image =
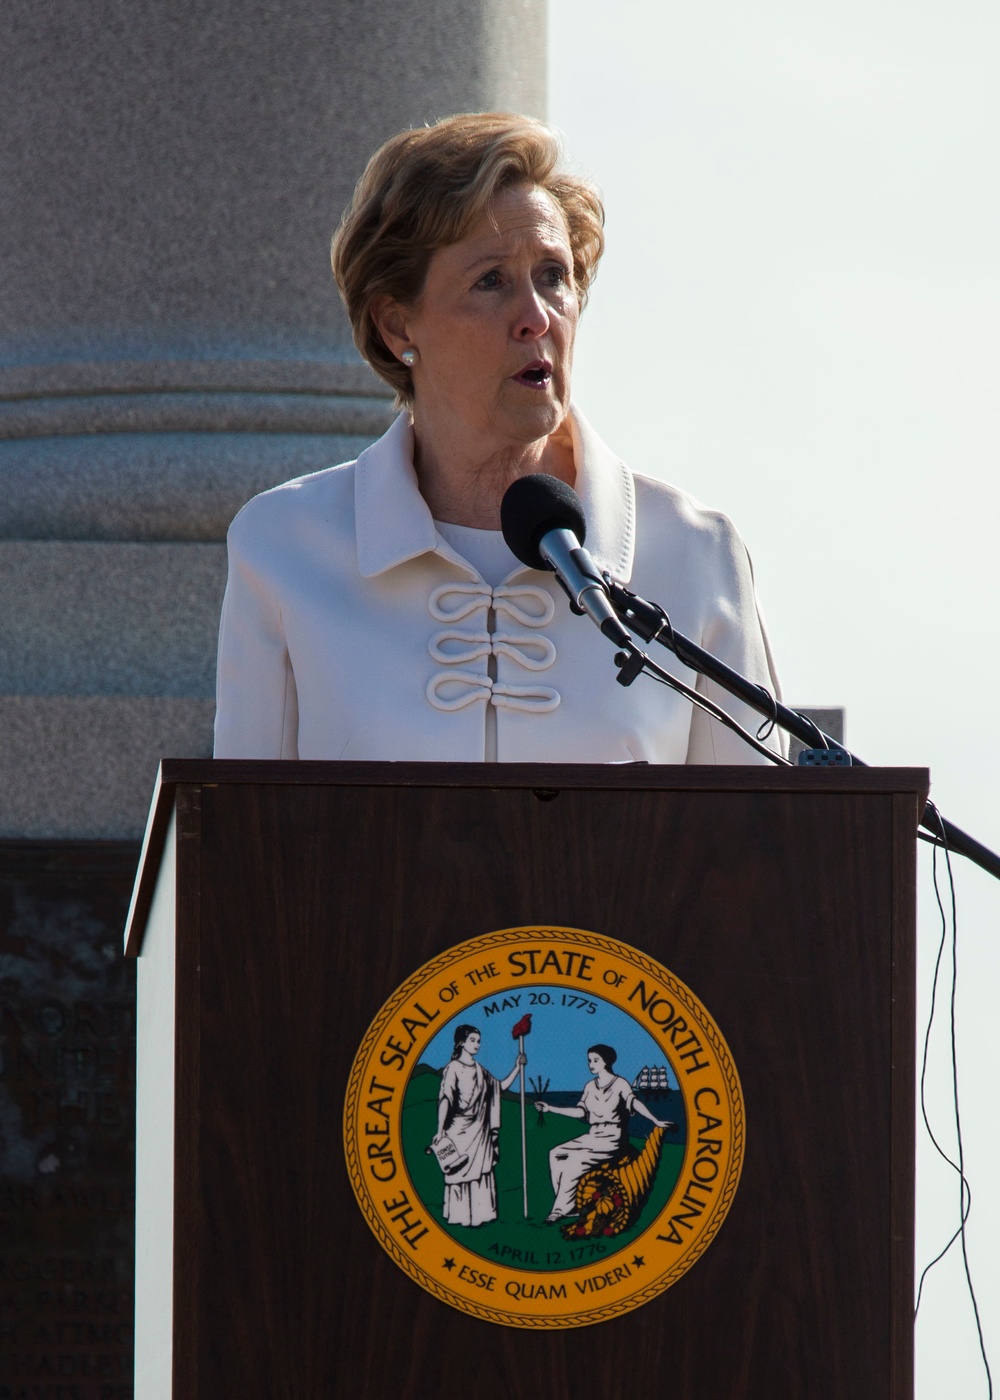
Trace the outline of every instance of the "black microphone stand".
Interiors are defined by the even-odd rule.
[[[805,744],[810,751],[825,751],[833,762],[862,767],[869,766],[825,733],[804,715],[783,705],[765,687],[755,684],[675,630],[662,607],[639,597],[605,571],[603,578],[613,607],[626,628],[646,642],[655,641],[667,648],[688,668],[707,677]],[[1000,881],[1000,856],[945,819],[929,802],[919,823],[935,841],[965,856]],[[619,669],[618,682],[629,686],[650,661],[639,648],[618,652],[615,659]]]

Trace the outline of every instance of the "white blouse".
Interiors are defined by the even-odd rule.
[[[412,427],[405,413],[357,461],[291,481],[249,501],[229,530],[229,575],[220,628],[215,756],[220,758],[574,762],[759,763],[768,761],[677,693],[643,676],[626,689],[617,683],[613,647],[587,619],[573,614],[553,575],[516,564],[500,584],[487,581],[437,530],[414,472]],[[775,693],[777,682],[745,548],[729,520],[667,484],[634,475],[608,450],[574,407],[571,416],[578,491],[588,520],[587,547],[600,566],[667,610],[677,630]],[[761,718],[707,681],[697,686],[755,734]],[[696,678],[665,650],[656,646],[656,661],[694,686]]]

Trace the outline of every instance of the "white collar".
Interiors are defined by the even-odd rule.
[[[429,551],[453,555],[436,531],[430,510],[420,492],[413,461],[413,433],[409,415],[402,412],[384,435],[358,458],[355,471],[355,514],[359,573],[367,579]],[[576,489],[586,512],[588,527],[586,545],[596,562],[627,583],[631,575],[635,535],[634,483],[630,471],[603,443],[574,405],[569,414],[577,476]]]

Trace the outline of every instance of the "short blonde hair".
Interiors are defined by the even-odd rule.
[[[331,244],[333,271],[352,324],[355,345],[374,371],[395,389],[400,405],[413,403],[411,372],[387,349],[371,313],[376,299],[387,295],[402,306],[414,306],[423,290],[428,264],[434,250],[459,242],[484,214],[488,214],[497,195],[511,186],[529,185],[543,189],[561,210],[567,222],[576,287],[583,305],[604,247],[604,209],[595,185],[559,169],[562,152],[555,134],[541,122],[518,114],[488,113],[450,116],[431,126],[400,132],[375,152],[362,175]]]

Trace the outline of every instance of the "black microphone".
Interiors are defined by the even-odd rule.
[[[632,639],[620,622],[610,602],[605,584],[595,563],[583,546],[586,536],[586,522],[581,503],[574,490],[561,480],[547,474],[535,474],[516,479],[507,490],[501,503],[501,524],[505,541],[516,558],[530,568],[553,571],[577,612],[586,612],[605,635],[616,645],[632,648]]]

